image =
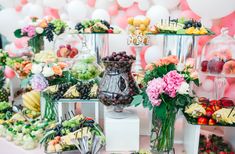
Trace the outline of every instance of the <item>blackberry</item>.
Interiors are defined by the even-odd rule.
[[[49,22],[48,27],[45,28],[45,33],[46,37],[50,43],[52,40],[53,42],[54,36],[53,32],[55,28],[53,24],[51,22],[50,24]]]
[[[79,23],[78,23],[75,25],[75,29],[79,31],[83,29],[84,27],[80,21]]]
[[[101,23],[108,27],[109,28],[110,28],[110,24],[105,20],[101,20]]]

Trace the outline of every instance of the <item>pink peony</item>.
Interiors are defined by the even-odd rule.
[[[158,79],[154,79],[148,82],[148,86],[147,87],[146,92],[153,106],[159,106],[161,104],[161,100],[159,99],[159,95],[163,93],[164,91],[165,86],[166,88],[166,83],[164,82],[162,78],[156,78]]]
[[[30,25],[28,26],[23,28],[21,31],[23,34],[27,34],[28,37],[32,37],[35,36],[36,32],[35,28],[36,29],[34,26]]]
[[[163,79],[166,84],[165,89],[164,88],[165,93],[169,95],[170,97],[174,98],[176,95],[176,93],[179,87],[181,86],[182,82],[184,82],[184,80],[183,75],[182,77],[179,73],[178,74],[176,70],[172,71],[171,71],[166,74],[163,78]]]

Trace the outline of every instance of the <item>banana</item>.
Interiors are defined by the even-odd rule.
[[[57,92],[58,92],[59,88],[59,86],[57,85],[53,85],[55,86],[50,86],[45,89],[44,88],[44,92],[51,94],[53,94]]]
[[[75,85],[71,87],[70,87],[63,96],[63,97],[68,98],[75,98],[80,96],[80,94],[77,90],[76,85]]]
[[[38,95],[38,94],[30,92],[28,93],[27,93],[22,96],[23,100],[23,105],[27,108],[34,111],[40,112],[40,96],[33,97],[36,95]]]

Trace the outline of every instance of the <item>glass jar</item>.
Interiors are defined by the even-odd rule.
[[[221,34],[214,38],[210,41],[204,46],[200,62],[200,68],[201,72],[207,73],[213,75],[218,75],[235,76],[235,41],[232,37],[228,35],[228,29],[226,28],[222,28],[221,33]]]
[[[87,47],[86,42],[83,42],[83,46],[81,50],[79,55],[75,57],[73,66],[72,67],[72,73],[73,77],[77,79],[78,80],[87,81],[96,78],[100,75],[101,71],[101,70],[100,66],[96,63],[96,56],[94,52],[93,52]]]
[[[105,71],[99,87],[99,98],[102,103],[107,106],[114,106],[114,111],[118,112],[122,112],[124,107],[130,105],[131,101],[132,103],[133,97],[134,95],[138,94],[139,90],[137,85],[136,84],[131,72],[131,68],[133,61],[108,61],[104,62],[103,62],[105,66]]]

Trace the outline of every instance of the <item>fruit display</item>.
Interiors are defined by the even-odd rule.
[[[72,46],[68,44],[66,45],[61,45],[57,51],[57,57],[69,58],[73,58],[78,54],[78,50],[76,48],[72,47],[70,47]]]
[[[210,135],[207,138],[206,136],[201,134],[200,136],[199,145],[199,154],[234,154],[235,152],[234,153],[230,144],[226,143],[222,136],[218,136],[214,134]]]
[[[96,57],[94,53],[87,47],[86,43],[84,43],[80,53],[75,59],[75,63],[73,65],[71,69],[72,73],[72,75],[75,79],[84,81],[88,81],[88,80],[96,78],[100,75],[101,71],[101,67],[96,63]]]
[[[142,19],[131,17],[129,18],[128,19],[128,30],[129,34],[128,43],[130,45],[148,45],[149,43],[149,39],[147,35],[146,34],[148,33],[149,29],[150,22],[150,18],[147,17]]]
[[[190,20],[182,18],[176,19],[171,19],[170,16],[168,20],[163,20],[163,19],[158,23],[157,23],[152,27],[150,29],[150,35],[151,33],[154,34],[160,33],[165,34],[176,34],[193,35],[206,35],[213,34],[208,28],[204,27],[200,21],[198,21],[191,19]]]
[[[35,61],[39,63],[49,63],[56,62],[58,59],[56,53],[53,51],[47,50],[43,50],[45,51],[40,51],[40,53],[35,54],[34,57],[34,61]]]
[[[99,99],[104,105],[109,106],[111,105],[116,106],[125,106],[130,104],[133,99],[134,95],[138,94],[139,90],[138,86],[135,82],[133,75],[132,77],[131,68],[132,64],[135,59],[135,57],[131,55],[130,56],[125,53],[127,52],[121,52],[117,53],[113,52],[111,56],[104,57],[102,60],[105,66],[105,70],[104,75],[100,83],[99,88],[99,92],[98,97]]]
[[[0,102],[0,113],[3,113],[9,110],[9,108],[10,110],[12,106],[11,106],[9,102]]]
[[[40,92],[34,91],[34,90],[23,94],[22,96],[23,102],[23,106],[24,106],[30,110],[38,112],[40,112]]]
[[[35,149],[37,146],[38,148],[39,141],[43,136],[45,131],[55,124],[53,123],[55,122],[44,121],[38,120],[40,119],[35,119],[31,121],[27,121],[26,119],[21,116],[23,114],[16,114],[9,119],[10,120],[5,120],[4,122],[0,124],[0,137],[5,138],[9,141],[14,143],[15,145],[22,146],[23,149],[28,150]]]
[[[235,116],[234,118],[235,113],[234,109],[235,105],[233,101],[227,98],[222,98],[219,100],[210,100],[204,97],[200,97],[197,102],[195,102],[186,107],[184,111],[186,117],[190,123],[202,125],[224,125],[233,126],[235,123]]]
[[[201,72],[213,74],[218,75],[223,74],[221,75],[233,76],[235,73],[234,67],[235,65],[235,53],[234,55],[235,47],[235,40],[227,34],[229,32],[225,29],[222,29],[221,34],[218,36],[214,38],[204,46],[202,55],[201,60],[200,70]]]
[[[15,71],[18,76],[18,77],[22,79],[27,77],[30,73],[32,68],[32,62],[29,60],[25,60],[21,62],[16,62],[13,66],[13,70]]]
[[[75,29],[79,33],[114,33],[116,34],[121,32],[119,28],[115,27],[112,27],[109,22],[108,22],[104,20],[96,19],[92,19],[90,20],[85,20],[76,24]]]
[[[7,102],[8,101],[9,93],[7,89],[6,89],[4,85],[5,85],[5,78],[4,74],[3,69],[0,68],[0,102],[2,102],[6,101]]]
[[[85,137],[88,139],[84,142],[79,144],[81,147],[87,145],[89,145],[88,149],[93,146],[99,144],[94,142],[93,137],[94,136],[95,136],[100,139],[99,140],[101,147],[104,145],[105,141],[104,135],[102,131],[102,130],[98,124],[96,124],[92,118],[85,117],[82,115],[78,115],[68,120],[64,120],[63,122],[56,125],[52,129],[48,130],[40,142],[41,144],[45,145],[45,152],[48,153],[52,153],[65,151],[78,150],[82,150],[77,147],[76,148],[77,142],[75,141],[82,139]]]

